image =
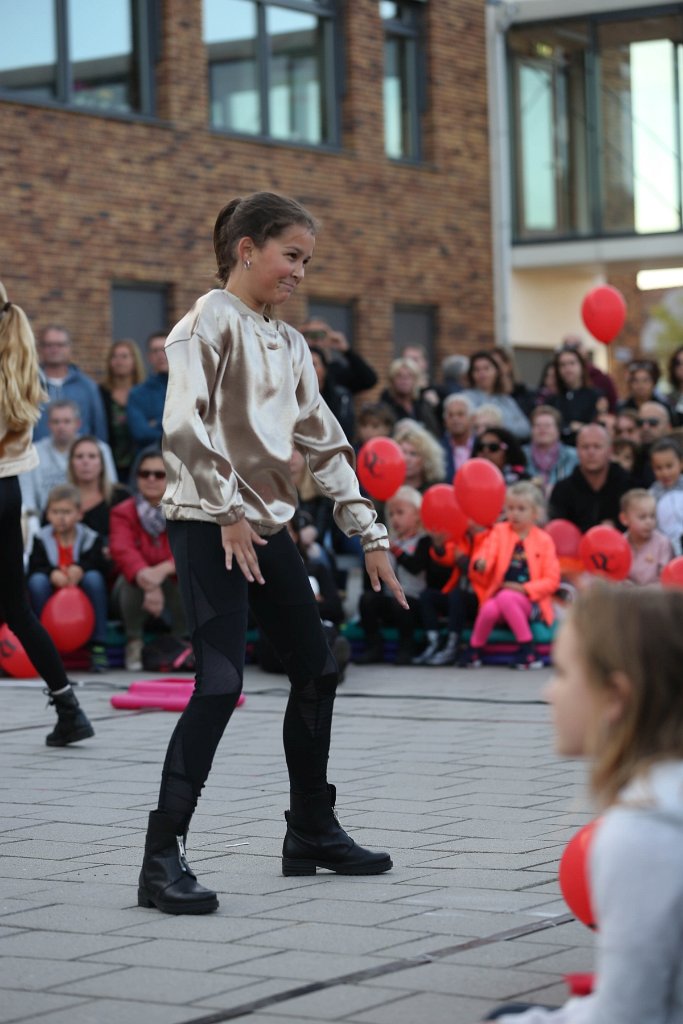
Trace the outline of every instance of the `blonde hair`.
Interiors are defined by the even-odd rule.
[[[473,416],[476,425],[483,429],[489,426],[502,426],[503,422],[503,414],[501,409],[492,403],[483,403],[474,409]],[[486,417],[485,422],[482,417]]]
[[[74,454],[78,446],[86,442],[94,445],[97,449],[100,460],[100,472],[98,478],[98,487],[103,496],[104,500],[108,503],[111,501],[113,486],[112,482],[108,475],[98,438],[93,435],[84,435],[76,438],[70,446],[68,458],[67,477],[71,485],[79,490],[80,486],[76,479],[73,467],[73,462]]]
[[[50,507],[60,502],[67,502],[73,504],[77,509],[81,510],[81,496],[77,487],[70,484],[60,484],[51,489],[48,495],[45,508],[48,512]]]
[[[0,413],[11,431],[21,431],[33,426],[40,417],[40,406],[47,398],[40,380],[38,359],[33,331],[26,315],[21,308],[9,302],[5,287],[0,281],[0,374]]]
[[[421,509],[422,499],[422,494],[414,487],[407,485],[403,485],[386,501],[387,507],[394,501],[403,501],[419,510]]]
[[[423,461],[423,475],[427,484],[445,480],[445,454],[441,445],[423,425],[412,419],[407,418],[399,421],[394,428],[393,438],[399,446],[403,441],[412,444],[418,451]]]
[[[420,368],[415,361],[407,357],[400,357],[393,360],[389,366],[387,376],[390,383],[393,386],[394,379],[401,370],[406,369],[413,375],[414,381],[413,393],[412,394],[413,399],[417,398],[420,392],[420,385],[421,373]]]
[[[621,789],[653,764],[666,760],[683,758],[683,689],[680,678],[683,655],[683,591],[677,588],[635,587],[597,582],[579,596],[569,613],[569,620],[575,627],[590,688],[605,696],[613,692],[614,673],[623,673],[629,680],[630,692],[619,720],[606,726],[598,726],[588,745],[593,758],[591,788],[604,806],[615,802]]]
[[[542,515],[546,510],[546,504],[544,496],[540,489],[531,481],[519,481],[509,486],[506,492],[506,497],[515,497],[528,500]]]
[[[145,370],[143,358],[138,345],[133,339],[123,338],[113,341],[109,348],[106,359],[106,366],[103,385],[107,390],[111,392],[115,386],[111,368],[111,358],[116,349],[124,347],[129,351],[133,358],[134,363],[133,376],[133,387],[145,380]]]
[[[620,512],[625,513],[637,502],[645,499],[650,500],[656,504],[656,498],[646,488],[634,488],[622,494],[620,501]]]

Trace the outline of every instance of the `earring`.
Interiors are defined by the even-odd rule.
[[[243,266],[245,270],[250,270],[252,265],[252,261],[247,259],[243,262]]]

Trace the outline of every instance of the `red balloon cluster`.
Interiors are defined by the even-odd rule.
[[[582,536],[579,546],[579,555],[585,568],[589,573],[616,581],[625,579],[629,573],[632,561],[632,552],[625,536],[613,527],[600,525],[591,528]]]
[[[505,499],[506,487],[502,472],[492,463],[482,458],[472,458],[463,464],[455,475],[454,484],[455,497],[461,510],[467,518],[482,526],[491,526],[499,518]]]
[[[583,299],[581,310],[582,319],[587,328],[596,339],[605,344],[609,344],[619,333],[624,325],[626,318],[626,304],[622,293],[617,289],[609,285],[603,285],[592,289]]]
[[[421,508],[421,518],[424,528],[431,533],[444,534],[454,540],[462,539],[468,526],[468,518],[461,509],[456,499],[453,487],[446,484],[435,484],[424,493]]]
[[[588,863],[590,847],[599,818],[580,829],[569,842],[562,856],[559,867],[559,884],[566,903],[575,917],[592,929],[597,928],[591,901],[590,882]]]
[[[405,481],[406,471],[405,459],[402,450],[396,442],[386,437],[377,437],[366,442],[358,452],[357,469],[358,479],[365,490],[375,499],[385,501],[392,497]]]
[[[85,593],[77,587],[70,586],[57,590],[46,603],[41,615],[41,622],[49,634],[60,653],[70,653],[83,646],[91,637],[95,621],[94,610]],[[5,623],[0,628],[0,668],[14,678],[35,678],[38,674],[20,642]]]

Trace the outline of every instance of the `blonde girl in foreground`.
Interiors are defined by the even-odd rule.
[[[94,730],[78,703],[52,640],[31,610],[26,589],[23,564],[23,539],[21,527],[21,494],[17,474],[33,469],[38,463],[38,456],[32,441],[33,426],[38,419],[40,404],[45,398],[40,382],[34,336],[28,319],[22,309],[9,301],[4,285],[0,281],[0,538],[0,623],[6,623],[16,635],[36,669],[47,683],[50,701],[57,713],[58,723],[45,740],[48,746],[63,746],[93,736]]]
[[[597,924],[596,990],[587,997],[572,999],[557,1010],[534,1007],[503,1007],[490,1017],[509,1024],[681,1024],[683,1020],[683,688],[683,590],[626,587],[603,584],[582,593],[559,633],[555,648],[555,671],[546,693],[552,708],[556,750],[562,756],[591,758],[590,786],[603,814],[595,834],[589,858],[590,891]]]

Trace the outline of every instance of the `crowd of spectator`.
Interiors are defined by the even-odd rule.
[[[670,558],[682,553],[683,526],[683,448],[678,431],[683,424],[683,345],[671,355],[665,387],[656,361],[638,358],[627,366],[622,398],[610,376],[596,368],[580,338],[565,337],[535,387],[519,378],[511,352],[502,346],[444,358],[439,381],[431,380],[425,351],[418,345],[405,346],[389,366],[384,379],[349,344],[345,336],[318,318],[300,326],[309,344],[321,392],[356,450],[374,437],[389,436],[400,446],[407,467],[404,485],[389,503],[374,502],[390,531],[397,568],[411,607],[400,610],[391,596],[364,591],[357,612],[366,634],[365,662],[382,659],[381,625],[392,624],[399,630],[397,663],[448,664],[456,661],[459,633],[475,621],[478,603],[471,562],[482,531],[472,524],[466,544],[457,551],[445,536],[428,535],[420,521],[421,496],[436,483],[450,482],[471,458],[487,459],[501,471],[507,487],[531,481],[542,497],[542,519],[567,519],[583,533],[595,525],[610,524],[624,532],[633,550],[632,583],[651,582]],[[160,501],[165,487],[162,441],[162,418],[168,378],[164,331],[154,332],[147,340],[145,359],[135,341],[119,338],[109,349],[99,386],[74,363],[69,330],[51,323],[37,339],[46,402],[34,433],[41,463],[21,478],[29,591],[37,613],[57,587],[78,584],[89,597],[96,613],[91,646],[93,670],[106,669],[105,638],[107,617],[122,620],[126,636],[125,667],[140,669],[145,630],[156,623],[180,638],[185,629]],[[342,555],[362,556],[334,524],[332,504],[316,483],[302,456],[294,449],[290,470],[300,501],[295,535],[330,628],[340,626],[344,575],[336,566]],[[415,635],[424,629],[425,649],[415,648]]]

